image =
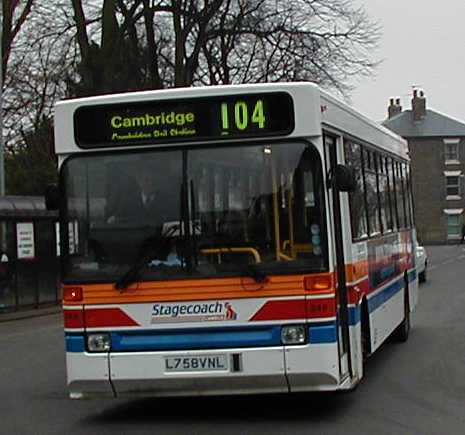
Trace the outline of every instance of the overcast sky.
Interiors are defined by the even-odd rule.
[[[359,0],[372,18],[379,20],[383,27],[383,34],[376,57],[385,60],[378,68],[374,77],[355,83],[356,88],[352,95],[352,105],[373,119],[379,121],[386,117],[389,97],[401,97],[403,108],[410,109],[410,104],[412,85],[419,85],[424,89],[427,100],[427,107],[437,110],[465,122],[465,0]]]

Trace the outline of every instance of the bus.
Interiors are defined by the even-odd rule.
[[[302,82],[171,89],[99,96],[57,102],[55,109],[55,144],[59,162],[59,183],[46,191],[47,208],[59,210],[61,267],[68,390],[71,398],[203,395],[353,390],[363,377],[365,360],[390,337],[406,342],[418,294],[409,159],[406,142],[311,83]]]

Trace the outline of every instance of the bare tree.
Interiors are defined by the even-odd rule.
[[[355,7],[352,0],[180,0],[47,0],[3,0],[2,57],[4,100],[3,108],[9,168],[15,168],[15,160],[28,158],[54,162],[51,130],[54,101],[68,97],[180,86],[306,80],[312,81],[345,95],[351,90],[348,84],[350,77],[370,74],[377,65],[372,58],[380,33],[379,26],[369,18],[363,8]],[[42,153],[31,152],[39,143]]]
[[[23,25],[31,12],[34,0],[18,1],[20,0],[2,0],[2,41],[2,72],[1,83],[3,84],[5,77],[13,43]]]
[[[3,5],[8,38],[4,38],[9,69],[5,77],[5,122],[8,144],[13,147],[25,131],[39,125],[44,117],[51,117],[55,100],[65,97],[182,86],[275,81],[310,80],[345,94],[350,90],[347,84],[351,77],[370,73],[376,65],[371,55],[379,37],[379,27],[367,15],[363,9],[354,7],[352,0],[295,0],[291,2],[280,0],[104,0],[100,2],[77,0],[52,0],[47,2],[4,0]]]
[[[58,0],[47,4],[43,2],[34,6],[27,20],[24,24],[12,47],[7,74],[5,78],[3,107],[7,147],[16,146],[17,141],[22,141],[22,135],[42,123],[44,117],[51,117],[53,112],[53,105],[56,100],[66,95],[66,79],[68,72],[73,65],[77,52],[73,50],[74,40],[68,17],[64,15],[57,15]]]
[[[347,84],[349,77],[370,74],[376,65],[370,56],[379,39],[380,29],[376,22],[370,20],[363,8],[355,7],[351,0],[296,0],[292,2],[281,0],[104,0],[100,20],[100,43],[89,42],[89,23],[96,23],[84,15],[82,0],[71,0],[75,13],[75,22],[81,57],[81,81],[92,93],[177,86],[274,81],[310,80],[345,94],[350,90]]]
[[[292,2],[258,0],[254,2],[248,1],[243,2],[230,0],[228,5],[217,17],[217,23],[211,23],[211,37],[204,47],[203,54],[205,58],[203,74],[198,77],[201,83],[237,83],[279,81],[295,81],[308,80],[316,82],[325,87],[332,88],[343,94],[350,90],[347,84],[349,77],[370,74],[378,62],[371,60],[371,52],[376,47],[380,34],[380,27],[376,22],[372,22],[362,8],[354,8],[350,0],[296,0]]]
[[[73,28],[69,24],[69,18],[65,13],[60,15],[60,0],[53,0],[49,2],[34,2],[26,20],[21,24],[21,31],[16,34],[10,49],[7,72],[4,83],[3,104],[5,147],[6,185],[8,194],[35,194],[43,192],[46,182],[52,182],[56,176],[56,163],[53,147],[53,128],[52,119],[54,102],[66,95],[66,75],[76,53],[73,49],[74,41]]]

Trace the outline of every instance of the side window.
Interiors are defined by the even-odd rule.
[[[390,217],[389,202],[388,195],[389,193],[388,188],[388,184],[386,170],[385,159],[383,156],[379,156],[377,162],[378,184],[380,207],[380,213],[381,219],[382,229],[384,233],[392,230],[392,225]]]
[[[407,181],[406,177],[405,164],[401,163],[400,165],[401,173],[402,186],[403,198],[404,216],[405,222],[405,228],[408,228],[410,225],[410,212],[408,204],[408,198]]]
[[[392,163],[392,159],[389,157],[385,157],[384,162],[387,184],[386,192],[387,198],[388,220],[388,229],[393,230],[397,230],[395,211],[394,197],[393,190],[393,182]]]
[[[347,141],[345,143],[345,158],[346,164],[354,169],[357,183],[356,191],[349,194],[349,202],[351,221],[352,235],[353,239],[360,239],[368,236],[367,221],[365,198],[365,188],[363,176],[362,159],[362,151],[360,145]]]
[[[411,201],[411,183],[410,176],[409,167],[407,164],[403,164],[404,185],[405,193],[406,212],[408,217],[408,226],[411,227],[413,226],[413,209]]]
[[[401,164],[397,161],[395,164],[395,182],[396,188],[397,208],[399,220],[399,229],[402,229],[406,227],[406,223],[405,202],[404,192],[402,178]]]
[[[394,222],[394,228],[398,231],[401,227],[400,223],[399,210],[399,206],[398,206],[400,199],[398,195],[397,188],[397,169],[396,163],[393,159],[389,159],[389,163],[390,169],[389,168],[390,177],[389,175],[391,194],[392,206],[392,210]]]
[[[365,182],[369,225],[370,235],[375,235],[380,233],[379,211],[378,196],[377,179],[375,158],[375,154],[367,149],[363,151],[364,160]]]

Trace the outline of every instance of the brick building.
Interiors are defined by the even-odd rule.
[[[465,224],[465,185],[464,181],[465,171],[465,123],[431,109],[427,108],[424,92],[415,90],[411,101],[412,105],[410,110],[403,110],[399,99],[391,99],[388,109],[388,119],[384,121],[383,125],[403,137],[408,141],[412,167],[412,182],[416,222],[418,237],[421,243],[455,243],[460,241],[462,234],[462,229]]]

